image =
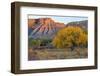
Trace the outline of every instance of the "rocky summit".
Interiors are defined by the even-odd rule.
[[[50,18],[39,18],[37,19],[28,19],[28,34],[29,38],[38,39],[39,37],[39,39],[43,38],[47,38],[52,39],[54,37],[58,30],[59,30],[65,27],[65,24],[64,23],[56,22],[52,19]]]

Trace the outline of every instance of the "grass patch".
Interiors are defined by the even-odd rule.
[[[38,50],[33,50],[30,48],[28,52],[28,60],[48,60],[61,59],[70,59],[83,58],[87,58],[88,56],[88,52],[87,48],[76,48],[73,50],[69,49],[71,48],[63,49],[42,49],[40,50],[36,49]]]

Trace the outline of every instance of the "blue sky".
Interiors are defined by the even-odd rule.
[[[84,17],[74,16],[49,16],[37,15],[29,15],[28,18],[31,19],[29,18],[33,19],[44,18],[51,18],[56,22],[60,22],[66,24],[70,22],[77,21],[88,20],[88,17]]]

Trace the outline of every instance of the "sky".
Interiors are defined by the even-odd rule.
[[[28,18],[31,19],[46,18],[51,18],[56,22],[60,22],[66,24],[70,22],[77,21],[88,20],[88,17],[84,17],[80,16],[82,17],[78,16],[57,16],[45,15],[28,15]]]

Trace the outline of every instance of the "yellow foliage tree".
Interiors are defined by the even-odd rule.
[[[80,46],[84,47],[85,46],[86,48],[87,44],[87,38],[88,40],[86,31],[81,28],[77,26],[69,26],[65,28],[64,28],[57,32],[57,34],[54,38],[52,42],[53,45],[58,48],[65,48],[69,47]]]

